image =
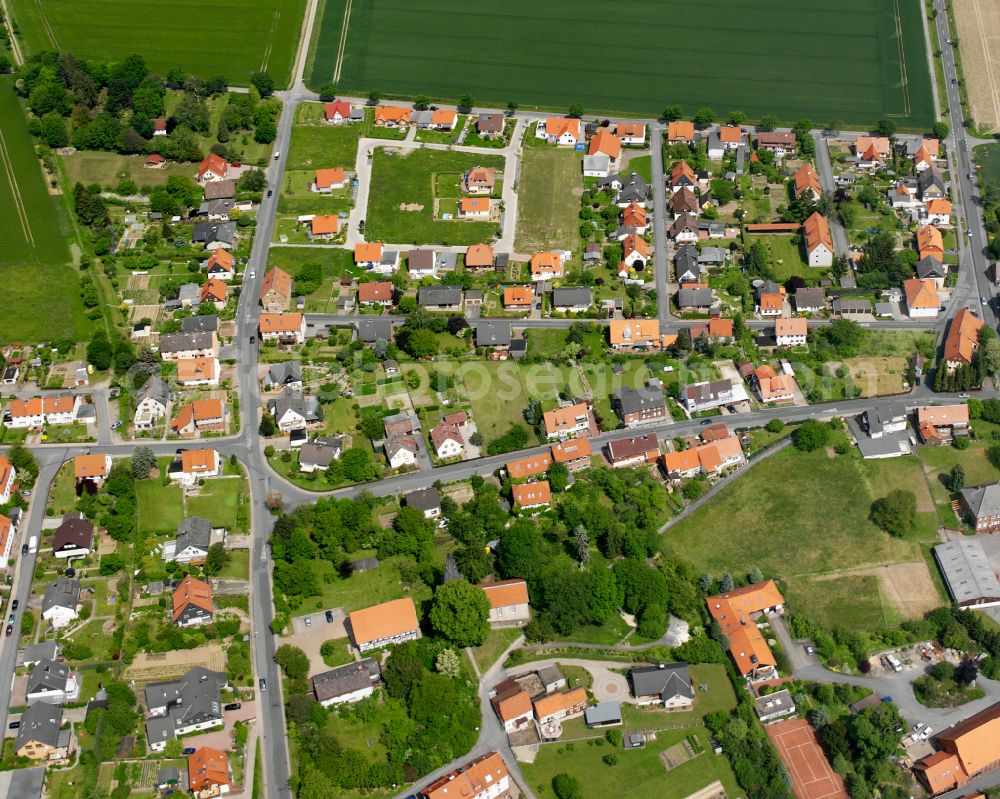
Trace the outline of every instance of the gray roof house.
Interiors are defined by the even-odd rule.
[[[28,645],[24,648],[22,660],[20,665],[31,666],[44,660],[57,660],[59,651],[57,642],[50,640]]]
[[[80,687],[79,680],[69,667],[64,664],[54,660],[43,660],[34,665],[28,675],[25,691],[27,704],[32,705],[39,701],[59,705],[69,702],[75,701],[79,696]]]
[[[568,309],[570,310],[575,309],[585,310],[590,307],[593,301],[592,293],[590,289],[586,287],[568,287],[564,288],[554,288],[552,292],[552,307],[557,310]]]
[[[927,255],[916,263],[916,273],[918,278],[923,279],[933,279],[942,280],[947,276],[948,268],[945,264],[932,255]]]
[[[80,603],[81,584],[78,580],[59,575],[45,590],[42,603],[42,616],[57,628],[63,626],[77,616],[77,609]]]
[[[666,402],[662,389],[658,386],[644,386],[638,389],[623,387],[615,390],[612,403],[616,411],[627,426],[664,419],[667,415]]]
[[[686,244],[679,248],[675,257],[675,274],[676,278],[679,283],[688,282],[699,282],[701,272],[701,268],[698,250],[694,245]]]
[[[620,190],[618,196],[618,205],[622,207],[626,206],[633,202],[641,205],[646,203],[650,192],[650,186],[637,173],[633,172],[622,181]]]
[[[317,701],[325,707],[346,702],[359,701],[372,693],[381,676],[379,664],[375,658],[366,658],[358,662],[353,662],[316,675],[312,677],[313,691]]]
[[[419,291],[419,305],[433,310],[437,309],[456,310],[461,307],[462,299],[462,287],[455,285],[446,286],[422,286]]]
[[[796,311],[801,313],[819,311],[825,308],[825,294],[822,288],[808,288],[805,287],[796,289],[795,296],[795,303]]]
[[[366,318],[358,321],[358,337],[364,343],[374,343],[380,339],[391,343],[393,336],[393,326],[391,321],[387,319],[377,318]]]
[[[264,380],[265,387],[283,387],[302,388],[302,379],[301,364],[298,362],[290,361],[271,365],[265,375]]]
[[[423,512],[426,517],[439,516],[441,507],[440,494],[437,488],[430,487],[409,493],[404,496],[404,501],[407,506],[415,507]]]
[[[166,383],[158,375],[151,375],[143,385],[137,390],[136,399],[137,404],[141,404],[144,400],[148,399],[164,407],[170,402],[171,393]]]
[[[667,707],[690,705],[694,699],[694,691],[687,663],[664,663],[632,669],[629,673],[629,680],[638,705],[662,703]]]
[[[724,248],[712,246],[709,246],[702,249],[698,257],[699,264],[707,266],[716,266],[723,265],[727,259],[727,252]]]
[[[159,343],[159,350],[161,355],[179,352],[187,352],[197,350],[209,350],[213,348],[215,343],[213,332],[196,332],[186,333],[182,332],[161,336]]]
[[[177,300],[182,305],[187,305],[196,306],[200,305],[200,288],[198,284],[194,283],[189,283],[179,286]]]
[[[195,225],[192,234],[192,243],[202,243],[209,249],[221,247],[232,247],[235,241],[236,233],[236,221],[221,221],[217,222],[200,223]]]
[[[317,411],[318,401],[314,396],[305,396],[301,390],[291,388],[286,386],[277,396],[268,401],[268,407],[277,425],[282,432],[288,432],[294,429],[300,429],[319,420]]]
[[[758,697],[754,703],[756,712],[761,722],[765,722],[793,714],[796,708],[790,692],[787,688],[776,692]]]
[[[713,296],[711,288],[680,288],[678,292],[678,298],[679,308],[682,310],[690,309],[697,310],[709,309],[713,302]]]
[[[192,669],[178,680],[151,684],[144,689],[145,703],[150,715],[146,723],[148,745],[155,751],[162,751],[167,741],[196,730],[202,730],[223,725],[223,717],[220,690],[227,685],[226,674],[211,671],[200,666]]]
[[[477,347],[508,347],[511,343],[512,338],[511,325],[509,321],[490,320],[475,322],[475,341]]]
[[[197,314],[197,315],[186,317],[181,320],[181,331],[185,333],[202,332],[212,333],[218,331],[218,316],[214,314]]]
[[[36,742],[52,748],[58,748],[60,744],[60,729],[62,721],[63,710],[61,706],[44,703],[37,703],[29,707],[21,717],[21,724],[18,729],[15,744],[15,752],[30,743]]]
[[[0,794],[8,799],[42,799],[44,781],[46,770],[44,766],[38,766],[33,768],[16,769],[0,773]]]
[[[299,471],[310,472],[329,467],[330,463],[341,456],[343,443],[342,437],[338,436],[318,437],[314,441],[303,444],[299,449]]]
[[[935,198],[939,198],[945,196],[945,185],[937,169],[926,169],[918,174],[917,179],[919,192],[922,199]]]
[[[210,520],[197,516],[189,516],[178,523],[173,559],[179,563],[185,563],[201,561],[206,558],[212,542],[212,524]]]

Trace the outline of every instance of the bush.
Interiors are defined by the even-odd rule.
[[[780,433],[784,429],[785,425],[783,421],[779,419],[773,419],[769,421],[765,428],[768,432],[775,433]]]
[[[829,426],[815,420],[808,420],[793,432],[793,440],[795,447],[801,451],[808,452],[813,451],[827,444],[830,436],[830,430]]]

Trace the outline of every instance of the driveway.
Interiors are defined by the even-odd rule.
[[[288,644],[298,647],[308,656],[310,664],[309,674],[313,675],[328,670],[320,652],[322,644],[327,640],[345,638],[347,634],[344,624],[344,615],[341,608],[333,608],[334,622],[328,623],[325,619],[325,612],[321,611],[307,615],[311,620],[311,626],[307,628],[304,624],[305,616],[296,617],[292,621],[293,634],[279,639],[278,645]]]
[[[182,739],[183,746],[196,748],[206,746],[227,751],[232,749],[233,733],[236,721],[249,721],[256,718],[256,704],[254,700],[241,702],[241,709],[234,711],[224,711],[224,728],[208,733],[187,737]]]
[[[506,670],[509,676],[518,676],[536,671],[550,665],[564,665],[581,667],[587,670],[592,678],[592,689],[597,702],[612,701],[635,703],[630,695],[626,678],[612,669],[626,668],[628,664],[609,661],[605,662],[580,659],[555,658],[535,661]]]

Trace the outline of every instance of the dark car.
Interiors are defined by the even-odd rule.
[[[250,343],[253,344],[255,343],[255,336],[251,335],[253,336],[250,336]]]
[[[6,637],[10,637],[12,634],[13,630],[13,626],[12,624],[8,624],[6,628],[5,635]]]
[[[325,613],[325,618],[328,623],[332,623],[334,620],[333,614],[331,610],[327,610]]]
[[[235,711],[241,709],[241,702],[235,702],[224,705],[224,711]]]
[[[195,754],[196,749],[192,747],[188,747],[183,749],[182,754],[186,756]]]
[[[27,544],[23,544],[21,548],[21,555],[24,556],[28,554],[28,546]]]
[[[19,721],[15,721],[10,723],[9,722],[8,728],[11,729],[19,729],[21,722]]]
[[[14,599],[12,603],[11,608],[14,612],[18,609],[19,605],[19,601],[18,599]]]
[[[268,189],[270,190],[267,191],[267,197],[271,197],[273,194],[273,190]]]

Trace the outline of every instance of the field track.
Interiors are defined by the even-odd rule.
[[[676,102],[689,114],[706,105],[722,115],[739,108],[755,119],[770,112],[787,122],[806,115],[821,123],[838,116],[844,122],[871,122],[888,114],[904,127],[931,123],[931,90],[919,0],[848,0],[835,6],[814,0],[770,0],[766,8],[752,15],[739,0],[694,5],[646,0],[630,5],[628,19],[614,19],[616,12],[599,0],[512,0],[500,7],[465,4],[450,0],[351,0],[350,5],[328,1],[316,30],[317,43],[309,84],[313,89],[334,80],[344,93],[364,93],[374,88],[399,97],[422,94],[448,101],[468,91],[479,104],[536,106],[561,109],[579,101],[588,112],[656,114]]]

